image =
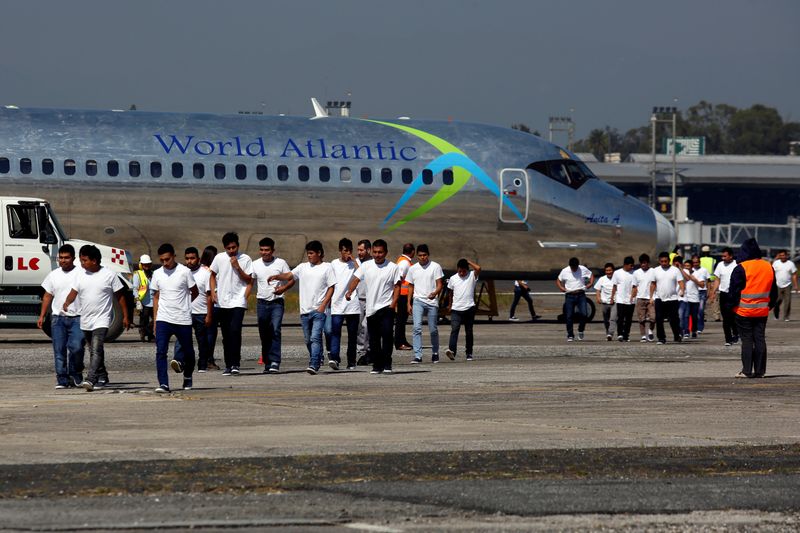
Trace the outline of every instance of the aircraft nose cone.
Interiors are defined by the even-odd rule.
[[[662,215],[653,209],[653,213],[656,226],[656,252],[659,253],[662,251],[671,251],[676,244],[676,233],[674,228],[670,222]]]

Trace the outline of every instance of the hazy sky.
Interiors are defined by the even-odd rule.
[[[572,107],[579,138],[595,127],[614,126],[622,130],[646,124],[653,105],[677,105],[684,109],[702,99],[744,107],[759,103],[776,107],[785,119],[800,120],[800,3],[796,0],[545,1],[489,0],[357,0],[209,1],[203,0],[69,1],[3,0],[0,4],[0,103],[34,107],[125,108],[134,103],[142,110],[224,112],[261,109],[267,113],[311,114],[310,98],[343,100],[350,91],[354,115],[466,120],[505,125],[521,121],[544,133],[549,115],[568,115]]]

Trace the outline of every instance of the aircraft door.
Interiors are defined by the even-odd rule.
[[[499,222],[514,224],[525,224],[528,218],[530,191],[530,187],[528,175],[525,169],[518,169],[508,168],[502,170],[500,176],[500,186],[501,196],[499,208]]]

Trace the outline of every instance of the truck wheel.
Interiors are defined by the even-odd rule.
[[[591,299],[587,298],[587,304],[589,315],[588,313],[587,322],[591,322],[594,319],[596,312],[595,302]],[[564,312],[563,312],[557,316],[557,323],[565,323],[566,321]]]
[[[122,309],[117,298],[113,298],[113,309],[111,323],[109,327],[108,332],[105,338],[106,341],[113,341],[119,337],[123,332],[123,314]]]

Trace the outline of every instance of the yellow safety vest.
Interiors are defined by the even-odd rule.
[[[137,293],[137,297],[139,301],[143,301],[146,299],[149,287],[149,283],[150,281],[147,277],[145,272],[140,269],[135,272],[139,279],[138,289]]]

